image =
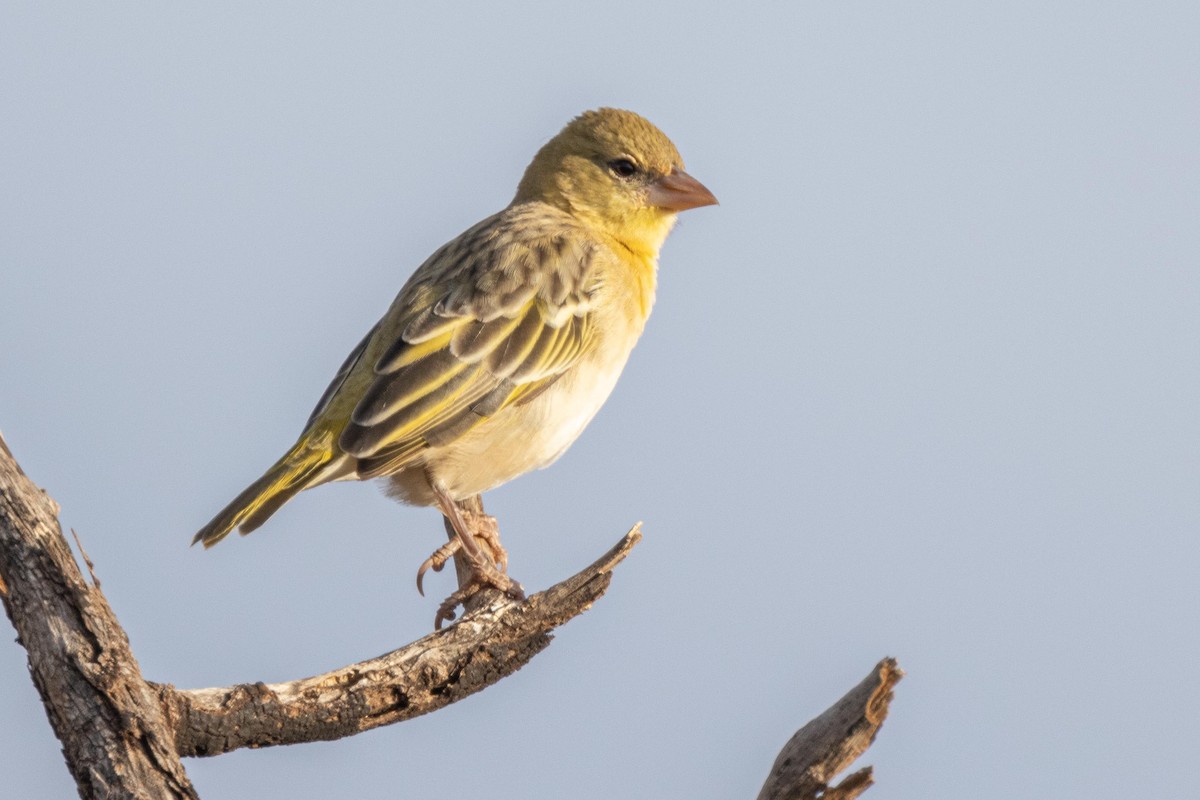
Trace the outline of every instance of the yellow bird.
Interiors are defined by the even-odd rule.
[[[465,558],[474,578],[440,607],[435,624],[453,618],[456,605],[482,586],[493,586],[521,598],[521,587],[505,574],[507,562],[493,519],[477,511],[473,498],[526,472],[551,464],[569,447],[607,399],[645,325],[655,298],[658,255],[679,211],[717,203],[712,193],[687,173],[676,147],[658,128],[634,112],[605,108],[581,114],[540,149],[526,170],[511,204],[441,247],[414,272],[383,317],[348,356],[314,410],[297,442],[281,459],[198,532],[193,541],[213,546],[236,528],[249,534],[301,490],[336,480],[384,478],[388,494],[405,503],[439,508],[457,535],[422,564],[417,582],[428,568],[440,569],[453,553]]]

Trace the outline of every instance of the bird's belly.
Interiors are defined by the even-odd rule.
[[[547,466],[556,460],[580,434],[611,393],[628,356],[627,352],[599,363],[581,364],[528,403],[507,408],[451,444],[430,452],[425,461],[426,468],[444,483],[452,496],[461,499],[486,491],[529,471]]]

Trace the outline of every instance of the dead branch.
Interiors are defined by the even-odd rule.
[[[2,601],[29,659],[29,668],[82,798],[197,798],[184,770],[156,692],[143,679],[124,632],[99,588],[86,583],[57,522],[58,505],[23,474],[0,436],[0,580],[8,586]]]
[[[197,798],[179,756],[215,755],[239,748],[335,739],[434,711],[493,684],[520,668],[551,642],[550,631],[587,609],[609,586],[612,571],[641,537],[637,526],[600,559],[573,577],[519,604],[496,593],[480,598],[459,623],[385,655],[307,679],[277,684],[250,683],[215,689],[184,690],[144,680],[125,634],[104,597],[93,572],[91,585],[84,579],[57,522],[58,505],[23,474],[0,435],[0,598],[28,654],[30,670],[82,798]],[[893,687],[902,675],[894,660],[885,658],[870,676],[833,706],[795,734],[778,757],[758,800],[852,800],[872,784],[870,767],[857,771],[832,788],[827,783],[870,746],[887,712]]]
[[[549,631],[584,611],[608,589],[612,570],[642,537],[636,525],[616,546],[585,570],[520,604],[494,591],[491,603],[467,614],[460,623],[430,634],[389,654],[317,676],[282,684],[245,684],[224,688],[181,691],[169,686],[158,687],[176,735],[176,744],[181,755],[214,755],[240,748],[337,739],[434,711],[483,689],[516,671],[550,643]]]
[[[904,676],[895,659],[886,658],[857,686],[831,707],[797,731],[779,754],[757,800],[853,800],[873,784],[872,768],[868,766],[849,775],[835,787],[828,783],[863,753],[873,741],[886,716],[895,684]]]
[[[24,475],[0,436],[0,580],[5,608],[29,654],[30,668],[82,797],[196,797],[179,760],[180,755],[213,755],[240,748],[339,738],[434,711],[491,685],[520,668],[551,642],[550,631],[589,608],[609,587],[612,570],[641,538],[638,525],[589,568],[520,604],[494,592],[476,599],[463,621],[388,654],[318,676],[282,684],[249,683],[220,689],[185,690],[145,681],[129,647],[128,639],[100,590],[99,580],[85,581],[58,524],[56,503]]]

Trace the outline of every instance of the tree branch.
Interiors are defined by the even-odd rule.
[[[2,595],[5,609],[28,653],[30,671],[82,797],[197,798],[180,761],[156,693],[144,681],[125,634],[98,586],[90,586],[84,579],[59,526],[57,504],[23,474],[0,435],[0,581],[8,589]]]
[[[0,596],[29,657],[30,669],[82,797],[196,797],[178,756],[213,755],[240,748],[339,738],[434,711],[491,685],[520,668],[551,642],[550,631],[589,608],[609,587],[612,571],[642,537],[638,525],[589,568],[520,604],[492,591],[472,599],[472,609],[459,623],[388,654],[315,677],[282,684],[249,683],[225,688],[185,691],[143,679],[127,638],[95,580],[87,584],[57,522],[58,505],[24,475],[0,436]]]
[[[213,755],[239,748],[334,739],[427,713],[488,687],[521,667],[551,642],[550,631],[590,607],[609,587],[612,570],[641,538],[638,525],[599,560],[573,577],[518,604],[497,592],[485,597],[457,624],[383,656],[313,677],[282,684],[251,683],[216,689],[182,690],[143,679],[124,632],[95,581],[86,582],[59,526],[57,504],[24,475],[0,435],[0,599],[28,654],[30,671],[82,798],[197,798],[180,761],[180,755]],[[873,783],[870,766],[829,787],[828,782],[870,746],[887,713],[894,685],[903,675],[893,659],[886,659],[839,702],[798,731],[779,754],[758,800],[854,800]]]
[[[848,776],[835,787],[829,786],[829,782],[864,752],[873,741],[886,716],[895,684],[904,676],[895,659],[885,658],[864,680],[830,708],[797,731],[779,754],[757,800],[854,800],[873,784],[872,768],[868,766]]]
[[[607,590],[613,569],[642,537],[636,525],[616,546],[585,570],[520,604],[492,591],[491,602],[445,630],[437,631],[391,653],[317,676],[281,684],[243,684],[230,687],[182,691],[166,685],[158,688],[182,756],[214,755],[242,748],[336,739],[431,712],[483,689],[519,669],[552,641],[548,632],[589,608]]]

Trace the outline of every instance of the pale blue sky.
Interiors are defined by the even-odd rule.
[[[1200,656],[1200,419],[1200,6],[1194,3],[893,3],[490,5],[403,10],[398,4],[11,4],[0,11],[0,426],[25,470],[62,504],[64,525],[77,529],[148,677],[186,687],[293,679],[381,653],[425,633],[451,578],[436,577],[425,600],[413,590],[414,569],[444,535],[435,512],[393,505],[373,485],[332,485],[300,496],[256,535],[204,552],[186,547],[193,532],[290,444],[335,368],[430,251],[509,200],[528,158],[575,113],[604,104],[632,108],[661,125],[723,205],[687,213],[663,252],[659,305],[611,401],[562,462],[492,493],[516,578],[538,591],[594,559],[640,518],[647,534],[605,598],[523,671],[480,695],[426,718],[334,743],[249,752],[185,763],[202,797],[728,798],[753,796],[783,741],[890,654],[910,673],[871,752],[881,798],[1178,797],[1196,748],[1200,693],[1188,669]],[[68,797],[74,791],[15,643],[0,645],[0,748],[6,797]]]

